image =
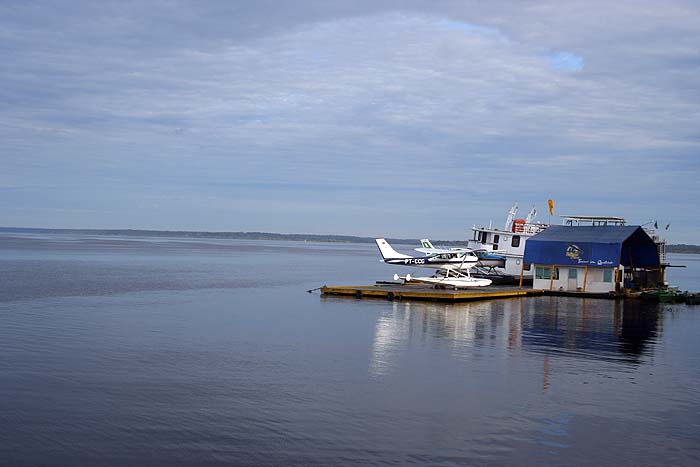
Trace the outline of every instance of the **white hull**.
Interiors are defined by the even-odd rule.
[[[505,267],[501,269],[504,274],[514,276],[520,276],[521,272],[522,266],[523,255],[511,254],[513,255],[504,255],[506,258]],[[528,278],[532,278],[533,270],[523,270],[523,277]]]
[[[516,277],[520,276],[522,268],[522,262],[527,238],[533,235],[516,234],[506,231],[494,229],[484,229],[475,227],[475,233],[485,235],[486,241],[472,240],[468,241],[468,247],[474,249],[486,249],[502,256],[505,258],[505,267],[493,267],[494,272],[498,274]],[[531,279],[534,271],[526,269],[522,271],[524,278]],[[494,236],[498,239],[499,243],[493,243]],[[517,239],[514,243],[513,239],[514,235]],[[515,242],[518,246],[512,246]]]

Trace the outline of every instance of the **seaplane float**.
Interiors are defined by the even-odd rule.
[[[406,283],[415,282],[429,284],[439,288],[466,288],[488,286],[493,282],[489,279],[472,277],[469,270],[476,266],[483,265],[490,261],[503,261],[503,258],[490,254],[485,255],[468,248],[435,248],[428,239],[421,240],[422,247],[413,249],[423,255],[413,256],[399,253],[382,237],[375,240],[382,257],[382,261],[388,264],[406,266],[436,269],[435,275],[429,276],[413,276],[409,273],[404,276],[394,275],[394,281],[402,280]]]

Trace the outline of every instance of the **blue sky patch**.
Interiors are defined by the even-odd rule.
[[[563,71],[576,72],[581,71],[584,66],[584,58],[571,52],[564,51],[551,54],[547,57],[550,64],[554,69]]]

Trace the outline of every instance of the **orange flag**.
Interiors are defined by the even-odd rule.
[[[553,200],[552,199],[548,199],[549,212],[551,216],[552,215],[554,214],[554,207],[555,205]]]

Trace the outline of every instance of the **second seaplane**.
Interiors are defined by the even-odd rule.
[[[414,256],[398,253],[383,237],[375,240],[384,262],[388,264],[436,269],[435,275],[414,277],[410,273],[405,276],[394,275],[394,280],[402,279],[404,283],[415,282],[430,284],[442,288],[464,288],[488,286],[493,282],[489,279],[472,277],[469,270],[479,264],[480,259],[473,250],[464,248],[452,248],[446,249],[434,248],[428,239],[421,240],[423,247],[413,249],[423,256]]]

